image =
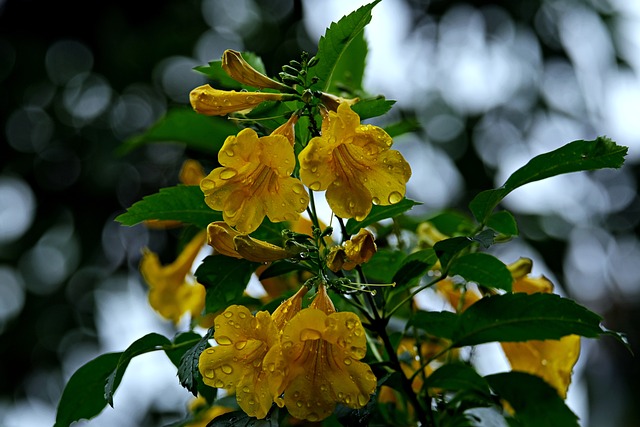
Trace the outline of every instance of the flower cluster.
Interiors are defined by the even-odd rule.
[[[245,306],[233,305],[216,318],[214,338],[218,345],[207,349],[200,355],[199,368],[205,384],[235,392],[238,404],[246,414],[264,419],[274,402],[281,407],[286,407],[292,416],[311,421],[317,421],[327,418],[333,411],[337,402],[354,409],[365,407],[376,387],[376,378],[368,365],[360,361],[366,355],[366,343],[365,332],[358,316],[350,312],[337,312],[322,284],[309,307],[302,309],[302,300],[308,288],[303,287],[292,297],[284,301],[272,315],[265,311],[257,312],[254,316]]]

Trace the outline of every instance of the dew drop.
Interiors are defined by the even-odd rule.
[[[356,325],[356,321],[353,319],[347,319],[345,323],[346,328],[350,330],[354,329],[355,325]]]
[[[354,208],[356,204],[355,203],[354,201],[350,200],[348,204],[350,208]]]
[[[245,319],[247,317],[246,313],[242,312],[238,313],[238,315],[241,319]]]
[[[307,420],[313,422],[319,421],[319,416],[315,413],[312,412],[307,415]]]
[[[303,406],[303,402],[301,401],[297,401],[296,404],[297,407],[301,408]]]
[[[216,351],[212,348],[208,348],[206,351],[206,353],[210,354],[214,354],[215,352]]]
[[[225,364],[221,366],[221,370],[226,374],[230,374],[233,372],[233,368],[231,365]]]
[[[352,354],[356,356],[357,359],[362,359],[366,354],[366,350],[360,347],[358,347],[352,346],[351,349]]]
[[[248,393],[250,392],[250,388],[248,386],[244,386],[242,389],[242,390],[244,393]]]
[[[344,393],[342,392],[338,392],[338,397],[339,399],[343,399],[344,397]]]
[[[237,175],[237,171],[234,169],[229,168],[225,168],[221,171],[220,176],[220,178],[224,180],[228,180],[236,176]]]
[[[350,395],[346,395],[344,399],[344,401],[347,405],[351,403],[352,399]]]
[[[246,347],[247,342],[245,341],[239,341],[235,343],[235,347],[237,350],[241,350]]]
[[[364,406],[368,403],[369,399],[368,397],[361,394],[359,394],[357,398],[357,399],[359,406]]]
[[[214,387],[219,388],[224,388],[224,382],[220,379],[216,379],[214,382]]]
[[[300,396],[300,392],[299,391],[295,391],[297,392],[294,392],[293,396],[294,398],[298,398]]]
[[[270,372],[274,372],[276,367],[275,363],[270,363],[267,368]]]
[[[225,316],[223,317],[229,318],[233,317],[233,313],[229,311],[225,311],[223,315]]]
[[[403,198],[403,197],[399,192],[395,191],[389,195],[388,200],[390,204],[394,204],[400,202]]]
[[[211,379],[215,377],[215,373],[213,369],[206,369],[204,373],[205,377]]]
[[[352,364],[352,359],[348,357],[347,356],[344,360],[344,364],[348,366]]]
[[[310,169],[312,173],[316,173],[318,169],[318,167],[316,166],[312,166],[311,169]]]
[[[305,191],[303,186],[299,184],[295,184],[297,185],[293,185],[292,190],[294,193],[299,194],[303,194]]]
[[[373,204],[379,205],[380,203],[380,199],[376,197],[373,197],[372,200]]]
[[[318,191],[321,187],[321,185],[319,181],[315,181],[309,185],[309,187],[311,190]]]
[[[232,344],[232,340],[229,337],[225,336],[218,336],[220,337],[215,337],[215,340],[221,345],[228,345]]]
[[[322,338],[322,337],[319,331],[313,329],[305,328],[300,333],[300,340],[304,341],[307,340],[316,340]]]

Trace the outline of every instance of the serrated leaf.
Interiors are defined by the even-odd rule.
[[[71,423],[83,419],[91,419],[100,413],[107,405],[104,395],[104,389],[107,379],[116,367],[121,356],[121,352],[103,354],[88,362],[78,369],[71,377],[65,387],[57,408],[56,421],[54,427],[68,427]]]
[[[512,371],[512,372],[494,374],[483,377],[500,398],[506,400],[515,411],[515,418],[520,422],[516,425],[524,427],[565,427],[578,426],[578,418],[567,406],[556,390],[539,377],[521,372]]]
[[[474,391],[487,396],[491,395],[489,385],[485,379],[479,375],[475,369],[468,365],[460,363],[450,363],[442,366],[427,377],[425,385],[429,388],[436,388],[453,391]]]
[[[437,263],[438,259],[433,249],[429,248],[412,253],[403,260],[401,265],[394,275],[392,281],[396,283],[396,287],[399,288],[403,287],[411,283],[416,279],[422,276],[432,267]]]
[[[204,285],[206,289],[206,313],[215,313],[226,308],[230,305],[238,302],[242,296],[252,274],[260,264],[243,259],[232,258],[221,255],[213,255],[205,258],[194,274],[199,282]]]
[[[618,168],[622,166],[628,148],[616,144],[611,140],[605,137],[600,137],[592,141],[577,140],[555,150],[535,157],[522,167],[514,172],[507,180],[503,186],[497,189],[487,190],[480,193],[470,202],[469,207],[474,216],[479,222],[484,223],[500,201],[512,191],[526,184],[558,175],[567,173],[608,168]]]
[[[199,385],[203,385],[200,373],[198,367],[199,359],[200,355],[204,349],[210,346],[209,342],[214,332],[214,328],[210,328],[204,336],[192,347],[186,351],[185,351],[180,360],[178,368],[178,376],[181,385],[191,392],[194,396],[198,396]]]
[[[497,232],[507,236],[517,236],[519,233],[517,223],[513,215],[509,211],[503,210],[492,214],[488,217],[486,225]]]
[[[369,98],[363,99],[356,103],[350,108],[359,115],[361,120],[363,120],[384,115],[392,108],[396,101],[392,100],[388,100],[383,96],[379,96],[375,98]]]
[[[168,142],[184,143],[187,147],[203,153],[216,155],[227,137],[238,133],[239,129],[237,125],[225,118],[207,116],[197,113],[191,109],[183,108],[176,108],[169,111],[158,121],[142,134],[126,140],[119,149],[119,153],[123,154],[147,143]]]
[[[510,292],[513,280],[512,276],[505,264],[495,257],[486,253],[471,253],[460,256],[452,261],[449,268],[449,275],[460,275],[468,282],[474,282],[484,287],[502,289]]]
[[[375,223],[384,219],[392,218],[409,210],[414,206],[421,204],[422,203],[405,198],[403,200],[395,204],[386,206],[374,205],[369,214],[364,220],[358,221],[352,218],[347,221],[346,227],[348,234],[356,234],[360,229]]]
[[[222,214],[206,205],[203,194],[199,186],[178,185],[178,186],[163,188],[157,193],[143,197],[141,201],[135,203],[124,213],[114,219],[124,225],[132,226],[147,220],[174,220],[204,228],[210,223],[216,221],[222,221]]]
[[[250,86],[239,83],[227,74],[222,67],[222,60],[210,61],[207,66],[198,66],[193,69],[203,74],[212,81],[218,89],[236,90],[245,89],[257,89]],[[243,59],[259,72],[260,72],[266,75],[265,68],[262,59],[253,52],[241,52]]]
[[[172,342],[173,342],[173,347],[166,347],[165,352],[172,363],[179,369],[181,359],[186,351],[190,348],[187,344],[191,343],[194,345],[198,343],[202,339],[201,335],[195,332],[191,331],[178,333],[174,338]]]
[[[131,360],[135,357],[142,354],[162,349],[162,347],[171,343],[168,338],[156,333],[150,333],[132,343],[122,354],[113,372],[108,377],[104,389],[104,398],[113,408],[113,395],[118,387]]]
[[[504,342],[518,342],[532,340],[558,339],[564,336],[573,334],[593,338],[597,337],[605,332],[600,326],[601,317],[570,299],[553,294],[542,294],[509,293],[482,298],[471,306],[461,314],[452,339],[456,347],[499,341]]]
[[[318,64],[310,70],[310,75],[314,75],[318,77],[318,82],[315,87],[323,91],[327,91],[331,86],[337,66],[341,59],[348,51],[349,46],[353,42],[354,38],[362,32],[371,19],[371,10],[381,0],[376,0],[343,17],[336,23],[331,24],[319,41],[317,54]]]
[[[593,338],[609,333],[600,326],[601,317],[570,299],[553,294],[544,294],[508,293],[482,298],[460,314],[445,311],[439,312],[417,312],[411,320],[409,324],[424,331],[431,335],[450,340],[453,347],[469,346],[493,342],[520,342],[532,340],[558,339],[564,336],[573,334]]]

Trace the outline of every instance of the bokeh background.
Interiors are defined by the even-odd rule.
[[[118,226],[112,219],[143,196],[175,183],[182,160],[195,154],[172,142],[145,146],[124,154],[117,151],[122,142],[143,132],[173,106],[188,104],[188,91],[207,81],[192,68],[219,58],[226,47],[260,54],[271,76],[302,51],[315,52],[317,41],[327,25],[366,2],[338,0],[194,0],[82,2],[78,1],[0,0],[0,427],[52,426],[57,404],[66,380],[79,366],[101,353],[121,350],[149,331],[173,335],[173,326],[160,319],[146,303],[145,287],[136,270],[143,245],[165,254],[175,236],[170,232]],[[534,273],[550,276],[559,291],[603,315],[606,328],[626,332],[636,354],[640,353],[640,262],[638,181],[640,154],[640,2],[624,0],[534,0],[528,1],[384,0],[374,8],[372,24],[365,30],[370,47],[364,87],[397,102],[389,115],[375,124],[384,125],[403,119],[415,119],[421,130],[398,138],[395,146],[410,159],[414,172],[408,197],[425,202],[415,213],[423,215],[448,207],[464,210],[476,192],[500,185],[508,175],[532,157],[572,141],[605,135],[630,148],[624,168],[557,177],[516,190],[504,203],[516,216],[523,236],[497,253],[508,263],[523,255],[534,259]],[[610,338],[585,341],[568,402],[586,426],[640,426],[640,363],[622,345]],[[133,360],[115,397],[115,409],[108,408],[95,420],[77,424],[95,426],[160,426],[181,419],[191,397],[178,384],[174,368],[162,354],[148,354]]]

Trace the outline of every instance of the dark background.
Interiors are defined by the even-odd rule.
[[[130,342],[105,339],[103,325],[117,325],[127,331],[145,322],[102,304],[121,291],[145,295],[136,274],[141,246],[148,245],[162,252],[173,237],[171,233],[119,227],[112,218],[143,196],[175,183],[181,162],[191,154],[175,143],[144,147],[120,156],[116,150],[123,140],[142,132],[172,106],[186,104],[189,90],[205,80],[190,69],[219,57],[225,47],[252,51],[263,57],[268,74],[275,75],[281,65],[314,48],[317,36],[309,33],[303,19],[307,4],[299,1],[241,2],[229,9],[230,2],[216,1],[63,2],[5,0],[0,2],[0,219],[0,312],[0,426],[46,425],[53,421],[57,402],[67,377],[85,361],[106,350],[123,350]],[[452,42],[433,29],[457,16],[484,17],[484,32],[477,35],[489,42],[500,38],[505,25],[525,30],[536,39],[542,64],[555,64],[505,101],[478,108],[465,108],[438,93],[439,81],[433,81],[412,99],[399,99],[391,117],[415,117],[426,127],[415,135],[416,143],[443,155],[462,183],[445,202],[461,210],[478,191],[496,186],[498,168],[483,157],[481,132],[488,127],[506,150],[512,134],[531,135],[533,118],[542,115],[570,121],[588,140],[605,133],[616,140],[615,127],[601,129],[611,104],[599,104],[594,115],[592,85],[582,83],[574,93],[581,95],[567,107],[545,91],[545,77],[565,86],[563,76],[584,66],[569,48],[572,39],[562,36],[561,25],[574,11],[596,17],[612,39],[610,73],[636,74],[632,57],[638,45],[625,45],[619,33],[625,17],[615,3],[591,1],[522,2],[382,0],[402,5],[408,16],[403,34],[447,50]],[[639,135],[622,134],[619,143],[632,145],[630,159],[622,171],[587,174],[589,183],[603,191],[584,195],[581,215],[563,215],[557,211],[535,212],[513,207],[529,250],[544,262],[544,273],[553,276],[560,290],[603,315],[606,328],[626,332],[637,354],[640,294],[636,273],[640,262],[638,237],[639,203],[636,190],[638,163],[633,151]],[[589,426],[636,426],[640,422],[638,362],[623,346],[609,338],[586,341],[580,365],[580,385],[588,402],[584,407]],[[166,408],[156,402],[143,407],[131,425],[153,425],[181,418],[182,407]],[[425,200],[415,191],[426,212],[443,207]],[[154,318],[149,327],[169,331],[171,327]],[[599,89],[605,100],[611,78],[609,73]],[[406,81],[385,82],[399,87],[422,78],[414,75]],[[313,17],[325,26],[340,16]],[[553,195],[572,190],[559,181]],[[384,81],[386,70],[368,70]],[[416,157],[409,159],[415,172],[422,159]],[[244,17],[234,22],[233,13]]]

